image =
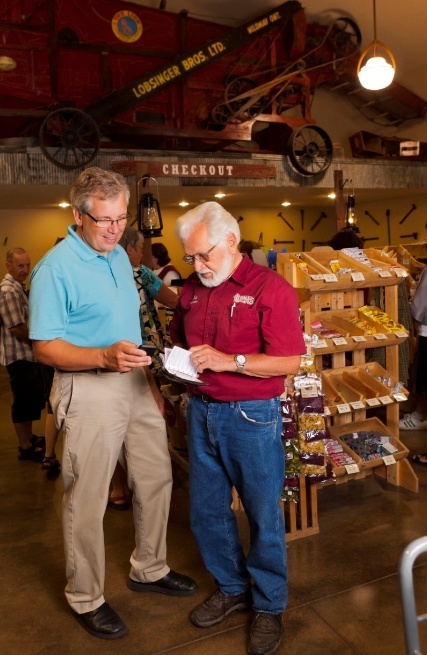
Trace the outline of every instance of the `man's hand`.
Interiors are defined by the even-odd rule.
[[[231,371],[235,371],[236,367],[233,355],[223,353],[215,349],[208,345],[202,345],[200,346],[195,346],[189,349],[192,356],[192,362],[197,368],[197,372],[200,373],[207,369],[218,372]]]
[[[111,370],[123,373],[128,372],[136,368],[142,368],[151,364],[151,357],[147,355],[133,343],[128,341],[119,341],[104,349],[103,350],[103,358],[104,362],[102,367]]]

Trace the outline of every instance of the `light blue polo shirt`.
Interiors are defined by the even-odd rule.
[[[89,347],[105,347],[121,340],[127,340],[139,346],[142,342],[139,314],[140,300],[134,281],[132,268],[125,250],[120,245],[110,252],[107,258],[95,252],[76,234],[76,225],[70,225],[67,237],[46,254],[34,268],[31,278],[31,286],[29,302],[29,337],[35,340],[51,340],[59,338],[78,346]]]

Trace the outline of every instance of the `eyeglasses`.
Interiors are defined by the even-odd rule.
[[[209,256],[212,251],[218,244],[216,244],[210,248],[206,253],[198,253],[194,255],[186,255],[182,257],[182,260],[186,263],[190,265],[194,265],[195,260],[206,263],[210,260]]]
[[[96,226],[102,228],[110,228],[115,222],[119,226],[125,225],[132,219],[132,215],[128,211],[125,217],[120,217],[114,220],[106,218],[96,219],[91,214],[86,211],[81,213],[84,213],[95,222]]]

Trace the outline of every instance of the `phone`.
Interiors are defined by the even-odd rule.
[[[138,348],[145,351],[147,355],[148,355],[151,357],[154,355],[157,349],[156,346],[155,346],[151,344],[143,344],[138,347]]]

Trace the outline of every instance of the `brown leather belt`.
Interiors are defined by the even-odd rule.
[[[57,369],[58,372],[63,373],[77,373],[81,374],[84,373],[88,374],[97,375],[105,373],[119,373],[118,371],[114,371],[110,369],[96,368],[92,369],[80,370],[67,371],[59,369]]]
[[[232,401],[218,400],[213,398],[205,394],[200,394],[196,396],[199,397],[203,402],[208,404],[213,403],[221,404],[224,403],[228,403]]]

